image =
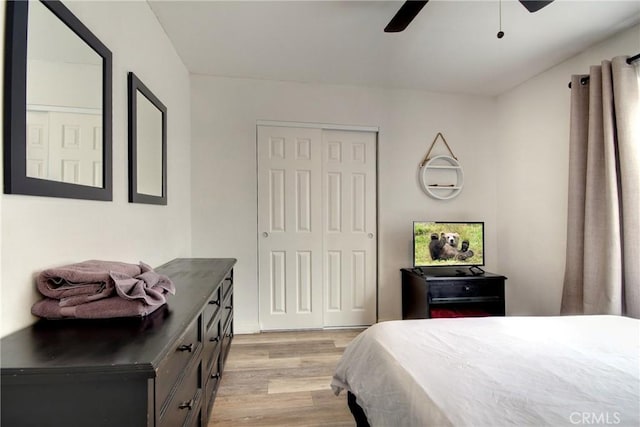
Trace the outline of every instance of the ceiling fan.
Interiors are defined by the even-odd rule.
[[[420,1],[409,0],[404,3],[395,15],[384,29],[385,32],[402,32],[411,22],[428,2],[428,0]],[[551,3],[554,0],[518,0],[528,11],[532,13],[537,11]]]

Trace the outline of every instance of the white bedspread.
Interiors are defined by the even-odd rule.
[[[336,394],[344,388],[356,395],[358,404],[363,408],[372,426],[498,426],[505,425],[520,426],[601,425],[640,426],[640,320],[616,316],[564,316],[560,317],[494,317],[393,321],[376,324],[359,335],[347,348],[337,367],[332,386]]]

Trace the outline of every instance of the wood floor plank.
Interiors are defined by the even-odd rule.
[[[336,347],[334,342],[331,340],[319,340],[306,342],[302,341],[290,342],[285,345],[273,345],[269,352],[269,358],[282,358],[304,356],[309,356],[321,354],[332,354],[341,355],[344,350]]]
[[[270,379],[268,385],[268,394],[275,394],[293,392],[307,392],[330,389],[331,376],[327,375],[328,376],[312,377],[305,376],[298,378],[286,378]]]
[[[269,377],[263,373],[266,371],[238,371],[224,372],[222,378],[220,386],[216,396],[253,394],[258,393],[262,393],[266,394],[268,390],[268,383]]]
[[[311,369],[319,367],[330,368],[334,368],[340,359],[341,353],[334,353],[332,354],[317,354],[301,357],[272,358],[266,357],[252,358],[248,357],[240,358],[229,358],[225,366],[225,372],[238,371],[276,369]]]
[[[302,368],[302,359],[299,357],[295,357],[283,359],[279,358],[273,359],[266,357],[267,358],[253,359],[248,358],[246,359],[230,359],[225,366],[225,372],[230,371],[255,370],[286,368]]]
[[[347,405],[345,395],[335,396],[330,388],[331,377],[346,345],[359,334],[362,330],[307,331],[274,332],[246,335],[235,335],[209,422],[209,427],[220,426],[355,426]]]
[[[274,416],[289,411],[302,411],[314,407],[314,401],[311,393],[301,393],[282,393],[277,395],[257,394],[247,394],[239,396],[221,396],[219,401],[217,397],[214,406],[214,411],[217,420],[228,420],[239,419],[249,417]]]

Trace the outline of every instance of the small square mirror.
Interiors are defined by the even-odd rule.
[[[160,100],[145,86],[135,74],[130,72],[128,76],[129,96],[129,202],[140,203],[167,205],[167,152],[166,148],[167,110]]]

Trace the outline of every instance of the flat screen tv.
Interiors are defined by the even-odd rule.
[[[471,267],[484,265],[484,222],[455,222],[413,221],[413,261],[414,267]]]

